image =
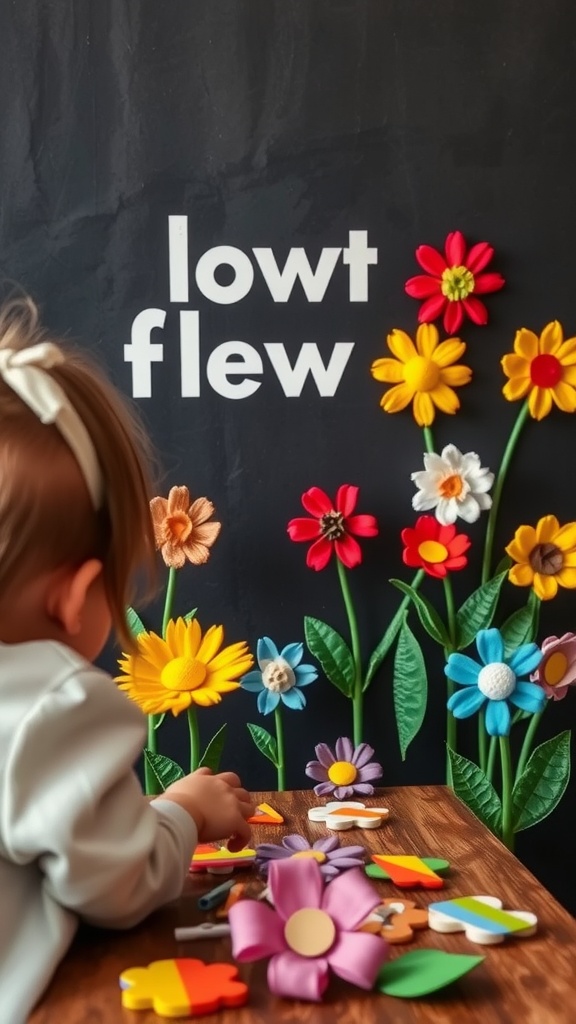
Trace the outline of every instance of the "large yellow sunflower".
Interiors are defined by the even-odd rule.
[[[517,331],[514,341],[514,352],[504,355],[501,364],[505,374],[509,379],[503,389],[506,400],[513,401],[528,397],[530,415],[537,420],[541,420],[551,412],[553,402],[564,412],[576,412],[576,337],[564,340],[562,326],[557,320],[546,324],[539,338],[534,332],[524,328]]]
[[[245,642],[234,643],[220,650],[224,635],[222,626],[211,626],[203,636],[197,619],[188,622],[181,618],[168,622],[165,640],[153,632],[140,634],[137,639],[138,651],[137,655],[123,655],[118,664],[125,675],[115,677],[120,686],[148,715],[171,711],[175,716],[192,705],[209,706],[219,703],[223,694],[237,689],[240,684],[235,681],[252,667],[253,659]]]
[[[535,528],[527,525],[520,526],[516,531],[514,538],[506,548],[506,553],[517,563],[509,570],[509,581],[518,586],[532,586],[539,600],[549,600],[557,595],[558,585],[570,589],[576,588],[576,522],[571,522],[562,527],[555,516],[547,515],[540,519]]]
[[[449,338],[439,344],[438,329],[432,324],[420,324],[416,334],[416,345],[403,330],[395,329],[387,336],[387,346],[395,357],[376,359],[371,366],[371,374],[376,380],[396,385],[383,394],[380,404],[384,411],[394,413],[405,409],[413,400],[413,414],[416,422],[423,427],[433,424],[436,408],[447,414],[454,414],[461,404],[453,388],[469,383],[473,372],[465,365],[453,365],[465,352],[466,344],[457,338]]]

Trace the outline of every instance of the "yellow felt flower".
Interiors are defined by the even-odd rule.
[[[507,554],[517,563],[510,569],[508,578],[515,586],[532,586],[539,600],[549,600],[557,595],[558,585],[570,589],[576,588],[576,522],[571,522],[562,527],[555,516],[547,515],[540,519],[535,528],[527,525],[520,526],[516,531],[514,538],[506,548]]]
[[[576,336],[564,341],[562,325],[557,321],[553,321],[546,325],[539,337],[525,327],[517,331],[514,342],[514,352],[506,354],[501,361],[502,368],[509,379],[503,389],[506,400],[513,401],[528,397],[529,412],[534,419],[541,420],[551,412],[553,401],[562,412],[576,412]]]
[[[465,352],[466,344],[457,338],[450,338],[440,343],[437,328],[432,324],[424,323],[417,328],[416,343],[402,330],[395,329],[387,336],[387,345],[395,358],[376,359],[371,365],[371,374],[378,381],[395,384],[383,396],[380,403],[385,412],[393,413],[401,411],[413,401],[413,414],[416,421],[422,427],[429,426],[434,422],[436,408],[447,414],[453,414],[460,408],[460,402],[453,388],[467,384],[471,379],[472,371],[464,365],[453,365]]]
[[[123,656],[118,663],[124,675],[115,678],[121,688],[149,715],[171,711],[175,716],[192,705],[209,706],[220,703],[222,694],[238,689],[240,684],[235,680],[243,675],[252,667],[253,659],[245,642],[240,642],[221,648],[224,635],[222,626],[211,626],[203,636],[197,619],[188,622],[181,618],[168,622],[165,640],[153,632],[143,632],[137,638],[138,654]]]

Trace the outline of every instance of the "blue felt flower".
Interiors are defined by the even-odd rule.
[[[306,699],[300,688],[313,682],[317,677],[317,671],[313,665],[300,664],[303,654],[303,643],[287,644],[280,653],[270,638],[264,637],[258,640],[257,655],[259,670],[252,670],[240,680],[240,685],[246,690],[258,693],[257,707],[260,712],[265,715],[275,710],[280,701],[293,710],[302,710],[306,704]]]
[[[524,644],[518,647],[511,656],[505,657],[504,641],[498,628],[479,630],[476,639],[476,645],[482,664],[465,655],[456,652],[449,656],[445,669],[447,677],[467,688],[454,693],[448,700],[448,708],[456,718],[466,718],[478,711],[487,703],[485,722],[486,730],[490,736],[508,736],[511,724],[509,702],[521,710],[533,713],[542,711],[547,700],[542,687],[524,679],[537,668],[542,658],[542,652],[535,643]]]

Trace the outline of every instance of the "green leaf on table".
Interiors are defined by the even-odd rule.
[[[168,757],[157,753],[145,748],[143,752],[145,760],[151,769],[163,791],[167,789],[171,784],[186,776],[184,771],[178,764]]]
[[[539,745],[532,753],[521,776],[515,783],[512,794],[513,812],[513,831],[518,832],[531,827],[541,821],[551,813],[560,801],[569,782],[571,769],[570,752],[570,731],[566,730]]]
[[[146,629],[140,618],[136,612],[131,606],[126,609],[126,622],[129,630],[133,637],[137,638],[142,632],[146,632]]]
[[[393,644],[401,627],[405,614],[404,608],[399,608],[392,619],[383,636],[374,650],[370,658],[366,675],[363,685],[363,691],[367,690]]]
[[[197,611],[197,607],[185,614],[183,618],[186,623],[188,623],[194,619],[196,615]]]
[[[505,645],[505,656],[509,656],[520,646],[534,641],[538,627],[538,618],[539,608],[529,601],[526,605],[512,613],[500,629]]]
[[[471,644],[479,630],[489,628],[491,624],[495,613],[502,584],[506,573],[500,573],[469,595],[458,611],[456,617],[456,644],[457,650],[461,650]]]
[[[225,741],[227,724],[224,723],[209,742],[199,762],[199,767],[208,767],[214,772],[218,772],[223,748]]]
[[[266,757],[278,768],[278,760],[277,741],[267,730],[260,726],[251,723],[247,723],[247,727],[255,744],[262,754]]]
[[[485,960],[483,955],[455,954],[436,949],[420,949],[414,950],[385,963],[380,969],[374,986],[375,990],[387,995],[400,998],[417,998],[439,990],[456,981]]]
[[[351,697],[354,688],[355,670],[352,653],[343,638],[331,627],[320,620],[306,616],[304,620],[304,626],[306,642],[310,653],[317,659],[330,682],[334,685],[347,697]]]
[[[448,747],[448,751],[451,767],[454,792],[462,802],[466,804],[487,828],[497,836],[501,837],[502,807],[500,799],[492,784],[482,770],[475,764]]]
[[[390,583],[396,587],[409,597],[414,605],[422,625],[431,638],[444,647],[449,646],[450,642],[447,630],[439,615],[429,600],[422,595],[416,590],[404,582],[398,579],[390,579]]]
[[[404,761],[408,747],[419,731],[424,719],[427,703],[427,677],[424,659],[419,643],[410,629],[406,620],[406,612],[404,612],[404,620],[401,627],[394,659],[393,694],[396,721],[402,758]]]

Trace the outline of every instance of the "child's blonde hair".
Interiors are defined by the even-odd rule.
[[[0,349],[21,350],[47,341],[56,344],[66,354],[63,362],[45,371],[60,385],[88,431],[98,458],[103,479],[104,497],[102,507],[95,511],[80,466],[56,425],[42,423],[0,376],[0,599],[3,603],[10,589],[30,579],[36,574],[66,565],[78,565],[90,558],[102,559],[104,581],[116,633],[125,650],[134,647],[126,621],[126,607],[132,602],[135,577],[140,570],[150,580],[154,579],[155,545],[150,511],[152,454],[150,444],[137,415],[92,361],[79,351],[50,336],[40,323],[37,307],[30,298],[17,297],[0,306]]]

